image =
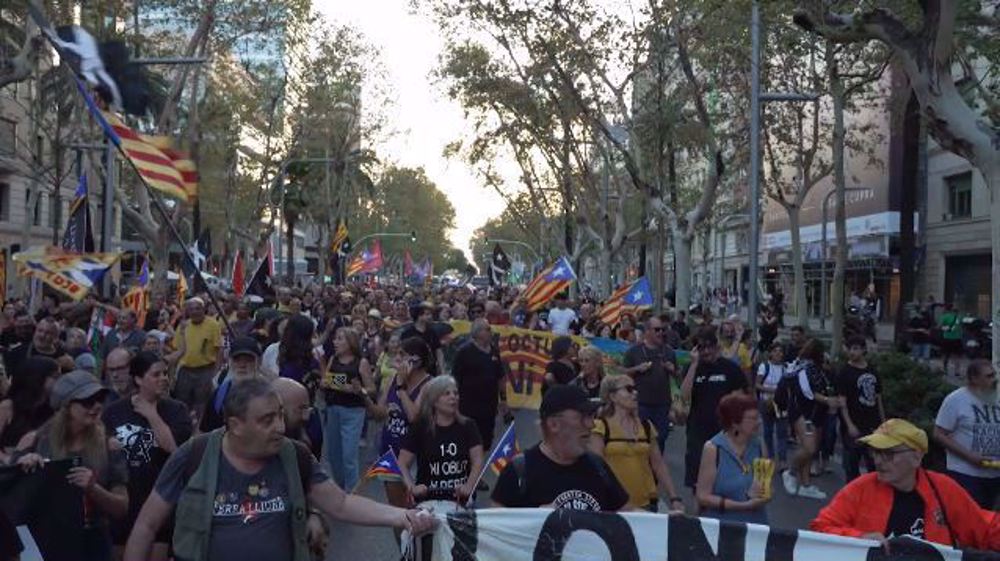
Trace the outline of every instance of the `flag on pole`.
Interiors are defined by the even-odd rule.
[[[404,277],[408,278],[414,275],[414,265],[410,251],[406,250],[404,253]]]
[[[262,259],[246,287],[245,294],[250,295],[254,295],[266,300],[275,298],[276,294],[272,282],[272,270],[271,249],[269,245],[267,255]]]
[[[623,313],[633,313],[640,310],[651,308],[654,303],[649,283],[646,277],[642,277],[617,289],[608,299],[598,312],[598,316],[603,325],[612,326],[618,323]]]
[[[68,219],[62,242],[62,248],[67,251],[78,253],[91,253],[95,251],[94,240],[90,225],[91,219],[88,197],[87,181],[86,174],[82,174],[79,179],[73,200],[70,206]]]
[[[338,224],[331,242],[331,252],[335,254],[343,254],[345,243],[349,243],[349,232],[345,222],[338,219]]]
[[[383,259],[380,241],[375,239],[371,249],[364,249],[359,255],[354,258],[348,266],[345,277],[349,277],[360,274],[377,272],[383,266]]]
[[[183,307],[188,290],[188,284],[182,270],[178,269],[177,274],[178,275],[177,292],[176,296],[177,300],[177,304],[179,307]]]
[[[514,457],[520,453],[520,452],[514,428],[514,423],[511,423],[501,437],[486,463],[495,474],[499,474]]]
[[[243,295],[244,291],[244,268],[242,254],[241,250],[237,250],[235,255],[232,276],[232,285],[234,293],[239,297]]]
[[[52,247],[32,249],[15,254],[12,258],[18,266],[18,274],[38,279],[51,287],[75,300],[80,300],[96,285],[100,282],[104,274],[120,257],[121,253],[86,253],[82,254],[70,253],[60,248]]]
[[[508,273],[511,269],[511,262],[508,256],[504,251],[499,243],[494,246],[492,258],[489,267],[489,280],[491,286],[500,286],[506,278]]]
[[[169,157],[146,136],[138,133],[130,128],[119,118],[113,114],[105,112],[104,118],[119,139],[119,143],[125,155],[134,165],[140,176],[152,187],[169,196],[188,202],[189,198],[184,178],[174,164],[173,160]]]
[[[137,285],[131,288],[122,299],[122,307],[133,310],[137,317],[138,325],[144,325],[146,317],[148,305],[148,296],[149,292],[148,287],[149,275],[147,258],[144,262],[139,276],[137,280]]]
[[[377,478],[383,480],[398,480],[402,478],[402,472],[400,468],[396,456],[391,448],[374,462],[365,474],[364,479]]]
[[[529,311],[536,311],[565,289],[577,278],[569,261],[566,257],[560,257],[551,265],[542,270],[528,285],[522,295]]]

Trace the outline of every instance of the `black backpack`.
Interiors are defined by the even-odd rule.
[[[774,397],[774,404],[780,412],[788,412],[791,407],[796,403],[798,392],[796,385],[798,384],[798,371],[793,375],[783,375],[777,386]]]
[[[526,504],[529,498],[527,493],[526,468],[525,454],[521,453],[514,457],[511,461],[516,477],[517,487],[517,494],[520,504]],[[608,470],[603,460],[595,453],[588,451],[583,454],[586,459],[597,471],[601,481],[608,487],[612,487],[611,475]]]

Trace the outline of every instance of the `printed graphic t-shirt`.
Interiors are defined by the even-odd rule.
[[[570,465],[561,465],[552,461],[536,446],[524,452],[525,488],[523,494],[518,487],[518,478],[513,462],[507,465],[501,473],[492,495],[493,500],[508,507],[536,507],[548,505],[555,509],[560,508],[595,511],[617,511],[627,504],[629,496],[605,461],[596,455],[583,455]],[[601,469],[597,468],[600,461]]]
[[[925,524],[924,515],[925,505],[923,500],[917,491],[903,492],[896,490],[894,494],[893,504],[884,534],[887,537],[897,537],[908,535],[923,539],[925,535]]]
[[[239,471],[229,463],[224,453],[220,453],[219,469],[208,555],[208,559],[237,559],[241,561],[292,561],[293,549],[290,521],[293,513],[288,490],[288,481],[278,455],[274,456],[263,469],[253,474],[247,474]],[[167,503],[176,504],[185,485],[184,471],[191,449],[190,441],[175,451],[164,467],[156,483],[155,490]],[[329,478],[314,460],[309,486],[324,482]]]
[[[955,390],[945,398],[938,412],[935,424],[951,433],[952,438],[971,451],[991,459],[1000,459],[1000,403],[996,398],[984,400],[977,396],[967,388],[963,387]],[[1000,470],[988,469],[973,465],[953,453],[947,452],[947,468],[962,474],[983,478],[993,478],[1000,477]]]
[[[470,474],[471,464],[470,449],[476,446],[481,446],[481,439],[476,424],[470,421],[453,423],[447,426],[436,426],[433,435],[422,421],[411,427],[403,441],[402,448],[411,452],[417,457],[417,474],[416,483],[426,485],[429,492],[428,498],[434,500],[450,500],[454,498],[454,490],[462,486],[468,478],[479,474]]]

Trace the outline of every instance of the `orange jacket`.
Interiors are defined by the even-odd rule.
[[[925,540],[952,547],[957,539],[957,547],[990,550],[1000,550],[1000,518],[996,513],[981,509],[962,487],[946,475],[918,469],[916,490],[925,503]],[[892,507],[894,491],[892,487],[879,481],[875,473],[869,473],[855,479],[836,494],[828,505],[821,510],[816,519],[811,522],[810,529],[824,533],[853,537],[859,537],[868,533],[885,533]],[[939,502],[944,502],[943,514]],[[936,493],[930,483],[929,479],[933,481]]]

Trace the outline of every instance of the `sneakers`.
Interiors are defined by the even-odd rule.
[[[782,472],[782,481],[785,489],[788,494],[793,496],[796,495],[797,490],[798,486],[797,478],[792,474],[790,470],[786,470]]]
[[[804,485],[798,487],[797,496],[807,498],[820,500],[824,500],[827,498],[827,494],[819,489],[814,485]]]

